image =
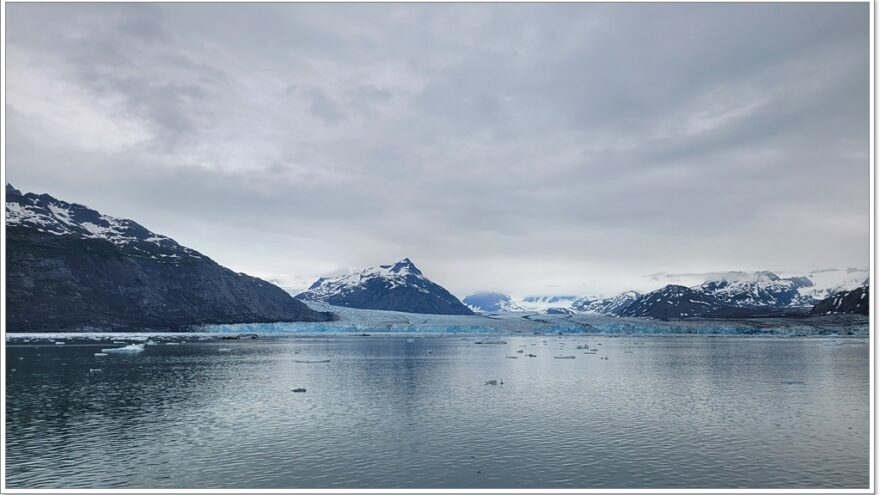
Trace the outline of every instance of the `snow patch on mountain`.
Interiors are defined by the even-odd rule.
[[[461,301],[473,311],[478,312],[494,313],[505,312],[517,312],[526,311],[522,307],[512,301],[508,295],[496,292],[479,292],[466,297]]]
[[[194,250],[180,245],[171,238],[154,233],[134,221],[102,214],[83,205],[59,200],[47,194],[23,194],[9,184],[6,184],[6,228],[29,228],[38,232],[60,236],[72,236],[88,239],[100,239],[108,241],[117,246],[125,247],[156,259],[185,257],[202,258],[201,254]]]
[[[656,318],[679,318],[710,315],[725,310],[729,307],[713,297],[693,289],[678,285],[668,285],[664,287],[641,296],[634,301],[625,309],[619,313],[623,316],[649,317]]]
[[[575,301],[571,308],[580,312],[611,315],[618,314],[624,310],[642,294],[635,291],[626,291],[618,295],[610,298],[582,298]]]
[[[805,277],[782,278],[773,272],[763,271],[750,273],[736,272],[733,276],[707,281],[693,289],[716,298],[723,303],[738,307],[799,307],[810,306],[816,302],[810,294],[813,287],[812,281]]]

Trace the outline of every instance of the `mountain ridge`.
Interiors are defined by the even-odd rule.
[[[179,244],[171,238],[153,232],[134,221],[109,216],[80,204],[63,201],[46,194],[24,193],[6,184],[7,323],[9,331],[45,331],[91,329],[107,330],[158,329],[180,330],[193,325],[220,323],[266,323],[286,321],[330,321],[333,315],[313,311],[278,287],[260,279],[225,268],[197,251]]]

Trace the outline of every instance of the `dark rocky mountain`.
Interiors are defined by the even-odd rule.
[[[470,295],[463,299],[463,303],[473,310],[481,312],[503,312],[522,311],[522,308],[513,303],[510,297],[504,294],[493,292],[483,292]]]
[[[579,299],[572,304],[572,309],[582,312],[612,315],[619,314],[640,297],[640,293],[633,291],[627,291],[611,298],[585,298]]]
[[[78,330],[106,331],[159,329],[178,330],[197,324],[297,321],[326,321],[333,318],[331,314],[314,311],[279,288],[267,282],[223,267],[195,250],[180,245],[172,239],[152,232],[134,221],[107,216],[85,206],[62,201],[45,194],[25,194],[6,184],[7,328],[10,332]]]
[[[823,315],[828,314],[856,314],[869,315],[869,289],[867,285],[848,291],[839,292],[821,301],[811,310],[811,314]]]
[[[701,316],[712,316],[724,313],[735,313],[737,308],[723,303],[717,299],[701,292],[681,285],[668,285],[662,288],[643,295],[639,297],[617,314],[623,316],[648,317],[662,319]]]
[[[426,314],[473,315],[472,311],[448,291],[426,278],[410,259],[406,258],[390,265],[382,265],[334,279],[321,278],[306,291],[297,295],[296,299],[323,302],[333,305],[364,309],[374,309]]]

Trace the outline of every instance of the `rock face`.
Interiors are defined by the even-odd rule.
[[[640,293],[633,291],[627,291],[611,298],[585,298],[575,301],[572,306],[572,309],[582,312],[612,315],[621,313],[637,299],[640,297]]]
[[[335,279],[320,278],[306,291],[297,295],[296,299],[323,302],[333,305],[364,309],[388,310],[412,313],[456,315],[473,315],[472,311],[448,291],[426,278],[410,259],[406,258],[390,265],[381,265]]]
[[[161,329],[180,330],[192,325],[220,323],[250,323],[292,321],[327,321],[333,318],[331,314],[313,311],[280,288],[262,280],[224,268],[199,252],[180,245],[172,239],[152,232],[133,221],[110,217],[82,205],[64,202],[46,194],[25,194],[6,184],[7,280],[7,325],[10,332],[35,331],[87,330],[103,331]]]
[[[661,319],[700,316],[713,316],[721,314],[736,313],[736,308],[725,304],[713,297],[681,285],[669,285],[639,297],[618,314],[622,316],[649,317]]]
[[[811,310],[811,314],[856,314],[869,315],[869,290],[868,285],[848,291],[839,292],[821,301]]]
[[[504,294],[493,292],[485,292],[469,295],[463,299],[463,303],[474,311],[485,312],[507,312],[522,311],[522,308],[513,303],[510,297]]]

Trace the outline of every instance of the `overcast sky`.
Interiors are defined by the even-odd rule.
[[[251,4],[11,4],[6,5],[6,180],[24,191],[43,192],[141,223],[228,266],[292,288],[305,287],[320,275],[411,258],[428,276],[461,297],[475,290],[496,289],[517,295],[558,293],[597,294],[657,287],[655,273],[769,269],[790,271],[869,265],[869,4]]]

